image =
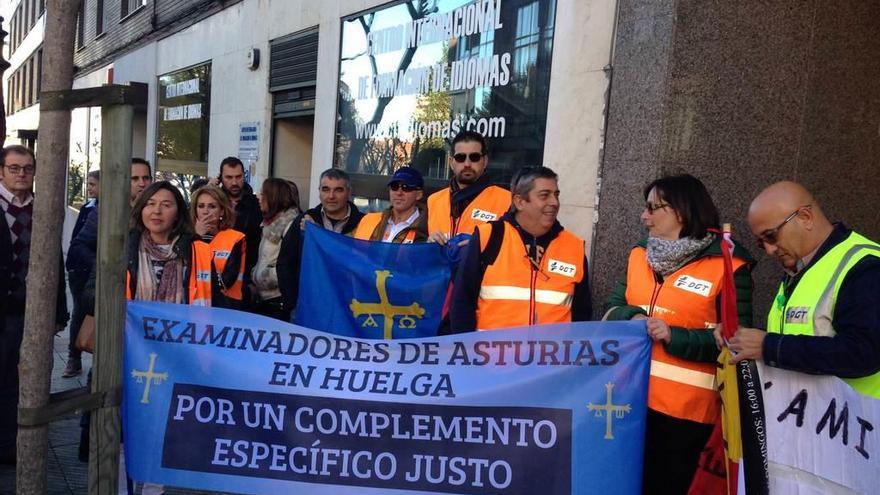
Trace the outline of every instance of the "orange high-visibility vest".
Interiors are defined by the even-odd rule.
[[[194,240],[191,245],[191,259],[189,265],[184,268],[189,271],[186,289],[186,304],[198,306],[211,306],[211,263],[213,254],[208,244],[200,240]],[[126,300],[132,300],[132,289],[131,272],[127,270],[126,275]],[[138,266],[139,270],[153,268]]]
[[[428,234],[432,235],[436,232],[446,232],[450,237],[460,233],[472,233],[477,226],[495,220],[499,220],[504,213],[508,211],[511,205],[511,193],[505,189],[494,185],[488,187],[475,197],[457,220],[451,217],[451,188],[447,187],[430,195],[427,202],[428,206]]]
[[[214,237],[209,244],[211,250],[215,269],[221,286],[220,291],[227,297],[239,301],[243,300],[243,281],[244,275],[246,254],[245,235],[238,231],[231,229],[227,229],[218,232]],[[228,287],[223,287],[222,276],[226,267],[228,259],[234,248],[241,241],[240,265],[238,268],[238,274],[235,283]]]
[[[626,300],[629,305],[643,307],[649,316],[661,319],[669,325],[688,329],[711,328],[717,325],[720,318],[716,306],[721,290],[724,270],[722,256],[703,257],[696,259],[665,278],[662,283],[658,282],[647,260],[646,249],[637,246],[631,251],[628,262]],[[649,386],[649,408],[674,417],[706,424],[713,424],[720,413],[720,401],[716,388],[715,377],[716,365],[685,360],[668,354],[661,342],[653,342]],[[746,263],[743,259],[733,258],[734,272]]]
[[[585,257],[584,241],[564,229],[546,248],[540,263],[540,272],[530,261],[525,245],[515,227],[502,220],[504,234],[495,263],[486,267],[481,284],[477,308],[477,330],[484,330],[551,323],[570,322],[575,286],[582,281],[585,273],[584,261]],[[491,235],[491,224],[478,225],[481,251],[485,250]]]
[[[370,240],[377,228],[381,229],[383,234],[388,225],[381,225],[383,214],[382,212],[367,213],[359,222],[354,234],[355,238],[363,240]],[[406,244],[413,243],[416,237],[417,231],[413,228],[409,228],[404,238],[401,243]],[[420,221],[417,218],[416,222]]]

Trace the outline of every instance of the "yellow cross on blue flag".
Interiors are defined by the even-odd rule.
[[[443,305],[450,277],[450,262],[442,248],[436,244],[396,244],[358,240],[306,223],[299,293],[294,322],[305,327],[351,337],[379,339],[426,337],[436,335],[441,321]]]

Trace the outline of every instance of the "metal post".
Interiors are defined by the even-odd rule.
[[[110,105],[102,108],[102,135],[99,230],[97,257],[96,314],[96,348],[94,354],[92,388],[93,393],[109,393],[121,386],[123,369],[123,335],[125,320],[125,286],[127,262],[126,251],[128,231],[132,142],[133,107],[129,105]],[[101,407],[93,411],[91,419],[89,469],[89,495],[117,493],[121,428],[120,407]]]

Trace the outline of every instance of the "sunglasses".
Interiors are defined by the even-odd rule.
[[[473,162],[477,162],[483,158],[484,154],[482,153],[473,152],[468,154],[462,153],[457,153],[453,155],[453,159],[458,163],[463,163],[467,160]]]
[[[806,205],[800,207],[787,216],[779,225],[772,229],[766,231],[756,237],[756,241],[760,249],[764,249],[767,244],[772,245],[776,245],[781,229],[798,215],[802,209],[807,209],[811,208],[811,205]]]
[[[397,182],[393,182],[388,187],[393,191],[397,191],[401,189],[405,192],[409,192],[416,191],[421,189],[421,187],[404,184]]]

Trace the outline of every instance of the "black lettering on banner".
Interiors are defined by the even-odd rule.
[[[490,407],[413,404],[301,396],[225,389],[175,383],[167,420],[162,459],[163,468],[313,483],[464,494],[505,493],[539,493],[543,495],[571,494],[572,412],[567,409],[523,407]]]
[[[860,440],[859,445],[854,448],[867,460],[871,458],[869,452],[865,449],[865,445],[866,433],[874,430],[874,428],[872,424],[866,420],[860,417],[856,418],[860,426]]]
[[[784,421],[791,413],[796,415],[796,427],[802,427],[804,420],[804,415],[808,398],[808,394],[806,389],[802,389],[790,403],[788,407],[778,416],[777,421],[780,422]]]
[[[848,403],[845,401],[840,414],[839,420],[835,421],[836,413],[836,399],[833,397],[826,411],[817,425],[816,430],[817,435],[821,433],[827,423],[829,426],[829,438],[833,440],[842,427],[842,443],[848,446],[848,418],[849,414],[848,407]]]

